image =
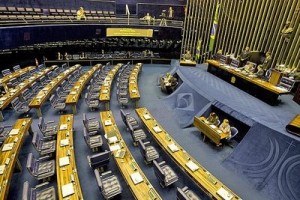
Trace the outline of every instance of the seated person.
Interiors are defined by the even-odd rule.
[[[228,138],[226,139],[230,139],[231,137],[231,129],[229,124],[229,120],[228,119],[224,119],[222,123],[219,127],[220,130],[224,133],[228,134]]]
[[[206,119],[210,124],[215,125],[217,126],[219,122],[219,119],[215,112],[211,112],[213,113],[210,113],[209,117]]]
[[[256,75],[260,77],[264,77],[265,76],[265,72],[261,65],[260,64],[257,68],[257,70]]]
[[[80,7],[78,11],[77,12],[77,20],[82,20],[82,19],[86,20],[87,19],[85,15],[85,12],[83,7]]]
[[[141,19],[146,21],[148,25],[150,25],[152,20],[152,18],[148,12],[145,17],[144,15],[143,19],[142,17]]]
[[[281,30],[281,34],[283,38],[284,37],[286,42],[289,42],[289,40],[291,36],[293,31],[293,27],[291,26],[291,22],[289,21],[287,21],[284,26],[285,27]]]
[[[265,72],[269,69],[271,68],[271,63],[272,57],[271,56],[271,52],[267,52],[266,55],[266,57],[264,61],[261,66]]]
[[[192,56],[190,51],[188,49],[185,54],[183,56],[183,60],[186,61],[192,61]]]
[[[243,66],[245,63],[246,65],[246,63],[249,59],[251,55],[251,52],[249,47],[246,47],[238,57],[238,58],[241,62],[241,66]]]
[[[164,82],[166,86],[171,86],[176,84],[177,80],[177,79],[173,77],[170,73],[167,73],[165,79],[164,77]]]
[[[295,80],[300,80],[300,67],[295,67],[291,68],[291,70],[289,74],[288,74],[290,78],[293,78]]]

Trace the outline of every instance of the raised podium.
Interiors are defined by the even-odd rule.
[[[269,82],[274,85],[278,85],[282,77],[282,73],[279,71],[272,69],[271,76],[270,74]]]
[[[299,114],[297,115],[293,118],[293,119],[286,127],[287,132],[288,132],[295,135],[300,136],[300,114]]]

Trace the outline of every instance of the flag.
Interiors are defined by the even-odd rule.
[[[195,58],[196,62],[198,62],[200,58],[200,53],[202,41],[200,38],[197,43],[196,50],[196,54]]]
[[[209,44],[209,51],[213,51],[214,44],[215,40],[215,36],[217,28],[218,23],[219,11],[220,4],[218,3],[216,7],[214,18],[213,25],[211,31],[210,39]]]

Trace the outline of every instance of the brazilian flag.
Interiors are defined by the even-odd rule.
[[[214,44],[215,40],[215,36],[218,23],[219,10],[220,4],[218,3],[216,7],[215,13],[214,17],[213,26],[211,30],[211,32],[209,44],[209,51],[213,51]]]
[[[196,54],[195,59],[197,63],[199,62],[200,58],[200,53],[202,40],[200,38],[197,43],[196,50]]]

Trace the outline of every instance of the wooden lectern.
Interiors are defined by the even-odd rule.
[[[281,79],[282,75],[283,74],[279,71],[272,69],[271,75],[269,79],[269,82],[274,85],[278,85]]]

